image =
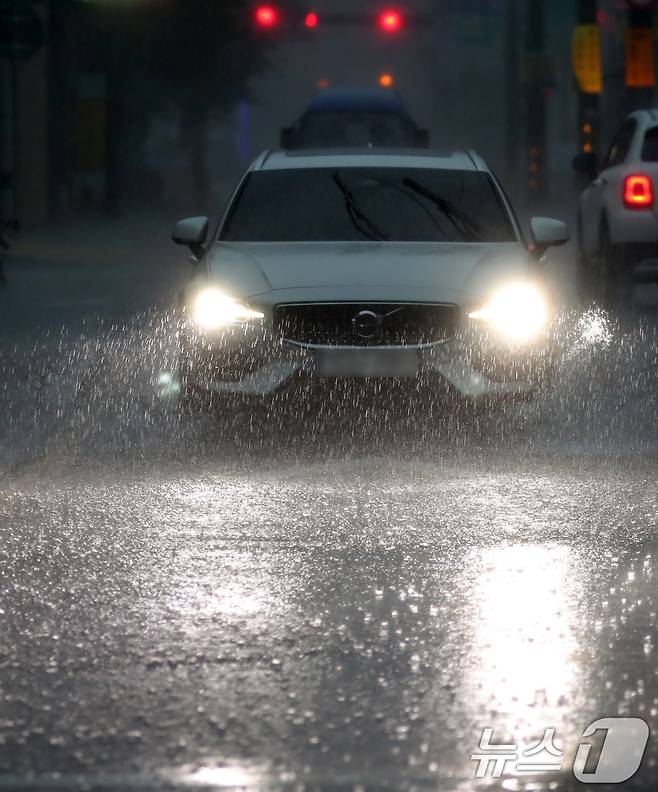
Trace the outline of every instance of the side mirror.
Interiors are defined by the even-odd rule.
[[[430,148],[430,133],[429,129],[416,129],[416,143],[417,147],[422,148]]]
[[[203,246],[206,240],[208,231],[209,221],[207,217],[203,216],[183,219],[177,222],[172,231],[172,239],[176,244],[188,246],[194,255],[199,259],[203,257],[205,250]]]
[[[575,171],[589,179],[593,179],[597,175],[598,169],[598,157],[593,153],[581,152],[572,159],[572,166]]]
[[[280,136],[280,148],[284,149],[290,149],[294,148],[295,142],[295,131],[294,127],[285,127],[281,129]]]
[[[570,233],[568,225],[561,221],[549,218],[541,217],[533,217],[530,222],[531,234],[532,241],[535,247],[535,255],[538,259],[544,254],[547,248],[551,247],[560,246],[569,241]]]

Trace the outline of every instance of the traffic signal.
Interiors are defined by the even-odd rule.
[[[582,134],[582,149],[584,153],[590,154],[594,152],[594,146],[592,138],[593,133],[594,129],[592,124],[588,122],[582,124],[581,130]]]
[[[394,77],[389,73],[384,73],[379,76],[379,85],[384,88],[389,88],[393,87],[394,83]]]
[[[581,94],[579,105],[579,138],[580,152],[584,154],[597,155],[600,148],[600,111],[598,99],[597,95],[591,95]]]
[[[392,8],[381,11],[378,17],[378,26],[381,31],[388,34],[398,33],[402,29],[404,20],[402,14],[399,10]]]
[[[431,30],[433,25],[433,16],[429,13],[408,12],[405,8],[390,6],[374,11],[360,8],[345,11],[323,12],[319,13],[309,5],[315,0],[305,0],[308,4],[305,9],[298,6],[305,4],[288,0],[270,0],[270,2],[258,2],[258,0],[249,0],[247,4],[253,25],[257,30],[281,33],[291,32],[296,33],[320,28],[330,30],[353,24],[360,28],[374,30],[384,35],[393,37],[408,29],[421,30]],[[0,4],[6,0],[0,0]]]
[[[308,12],[305,17],[304,23],[305,27],[309,29],[313,29],[317,28],[319,22],[319,18],[317,12]]]
[[[272,29],[277,27],[280,21],[280,12],[276,6],[269,4],[264,4],[256,7],[254,11],[254,19],[257,26],[262,29]]]

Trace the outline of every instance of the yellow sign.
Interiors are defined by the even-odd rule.
[[[626,74],[625,81],[627,86],[635,88],[654,87],[656,83],[654,52],[654,34],[652,28],[631,28],[626,30],[625,37],[626,63]]]
[[[599,27],[595,25],[578,25],[575,30],[572,41],[572,54],[573,70],[581,92],[588,94],[601,94],[603,89],[601,49],[601,36]]]

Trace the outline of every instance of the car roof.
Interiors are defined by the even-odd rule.
[[[406,112],[402,99],[396,91],[378,88],[328,88],[316,95],[308,105],[306,112],[318,112],[357,110],[367,110],[383,112]]]
[[[442,151],[426,149],[416,149],[356,148],[345,149],[266,151],[255,160],[250,169],[252,171],[266,171],[300,169],[373,167],[384,168],[412,168],[445,170],[490,171],[485,163],[474,151]]]

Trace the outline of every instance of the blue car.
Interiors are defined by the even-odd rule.
[[[284,149],[303,149],[384,147],[389,148],[429,148],[429,131],[418,127],[413,120],[398,93],[385,89],[325,89],[314,98],[298,121],[293,126],[282,129],[280,145]]]

